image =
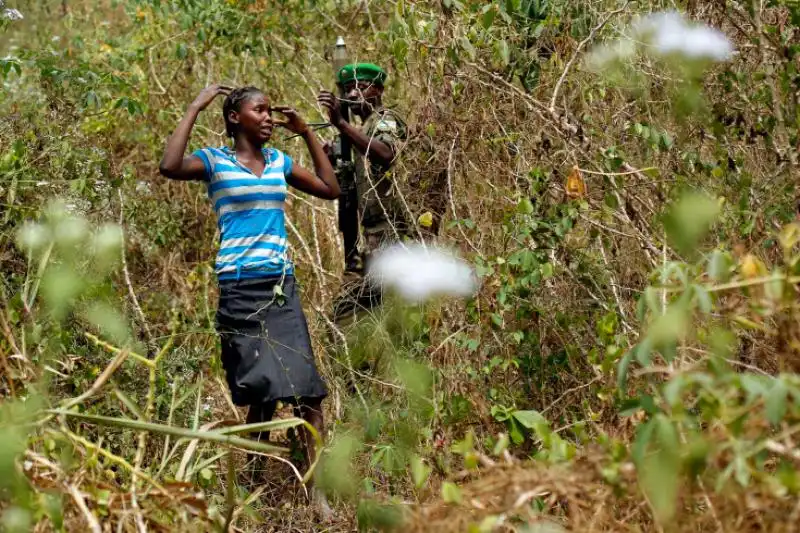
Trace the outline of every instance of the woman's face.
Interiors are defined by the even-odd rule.
[[[257,140],[262,143],[267,142],[271,137],[274,125],[271,115],[271,110],[268,99],[262,94],[257,93],[242,101],[238,112],[231,112],[230,120],[238,125],[239,132],[251,139]]]

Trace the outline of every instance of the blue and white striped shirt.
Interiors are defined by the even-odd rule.
[[[208,194],[217,215],[221,241],[216,260],[216,272],[219,280],[268,277],[293,274],[293,265],[288,256],[284,208],[287,191],[286,177],[290,175],[293,163],[289,156],[274,148],[264,148],[265,168],[261,176],[256,175],[244,165],[238,162],[234,151],[227,147],[199,149],[193,154],[202,160],[205,166]]]

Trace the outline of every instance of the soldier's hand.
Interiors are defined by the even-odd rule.
[[[328,114],[330,122],[333,126],[339,128],[343,120],[340,110],[340,103],[338,98],[332,93],[328,91],[321,91],[318,96],[317,100],[320,105],[325,108]]]

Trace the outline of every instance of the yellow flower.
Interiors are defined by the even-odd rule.
[[[430,228],[433,224],[433,216],[430,211],[426,211],[426,212],[419,216],[418,221],[420,225],[426,228]]]

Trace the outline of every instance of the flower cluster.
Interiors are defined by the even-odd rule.
[[[663,57],[676,56],[692,60],[723,61],[730,59],[734,50],[732,44],[725,34],[716,29],[703,24],[687,21],[682,14],[674,11],[652,13],[633,22],[623,38],[596,47],[589,55],[587,63],[597,69],[602,69],[614,62],[629,59],[640,49],[646,54]]]
[[[448,251],[420,244],[397,244],[378,252],[370,264],[368,275],[383,287],[396,290],[404,299],[414,302],[420,302],[436,295],[446,295],[464,297],[472,295],[477,288],[477,280],[473,270],[469,264],[457,258]]]

